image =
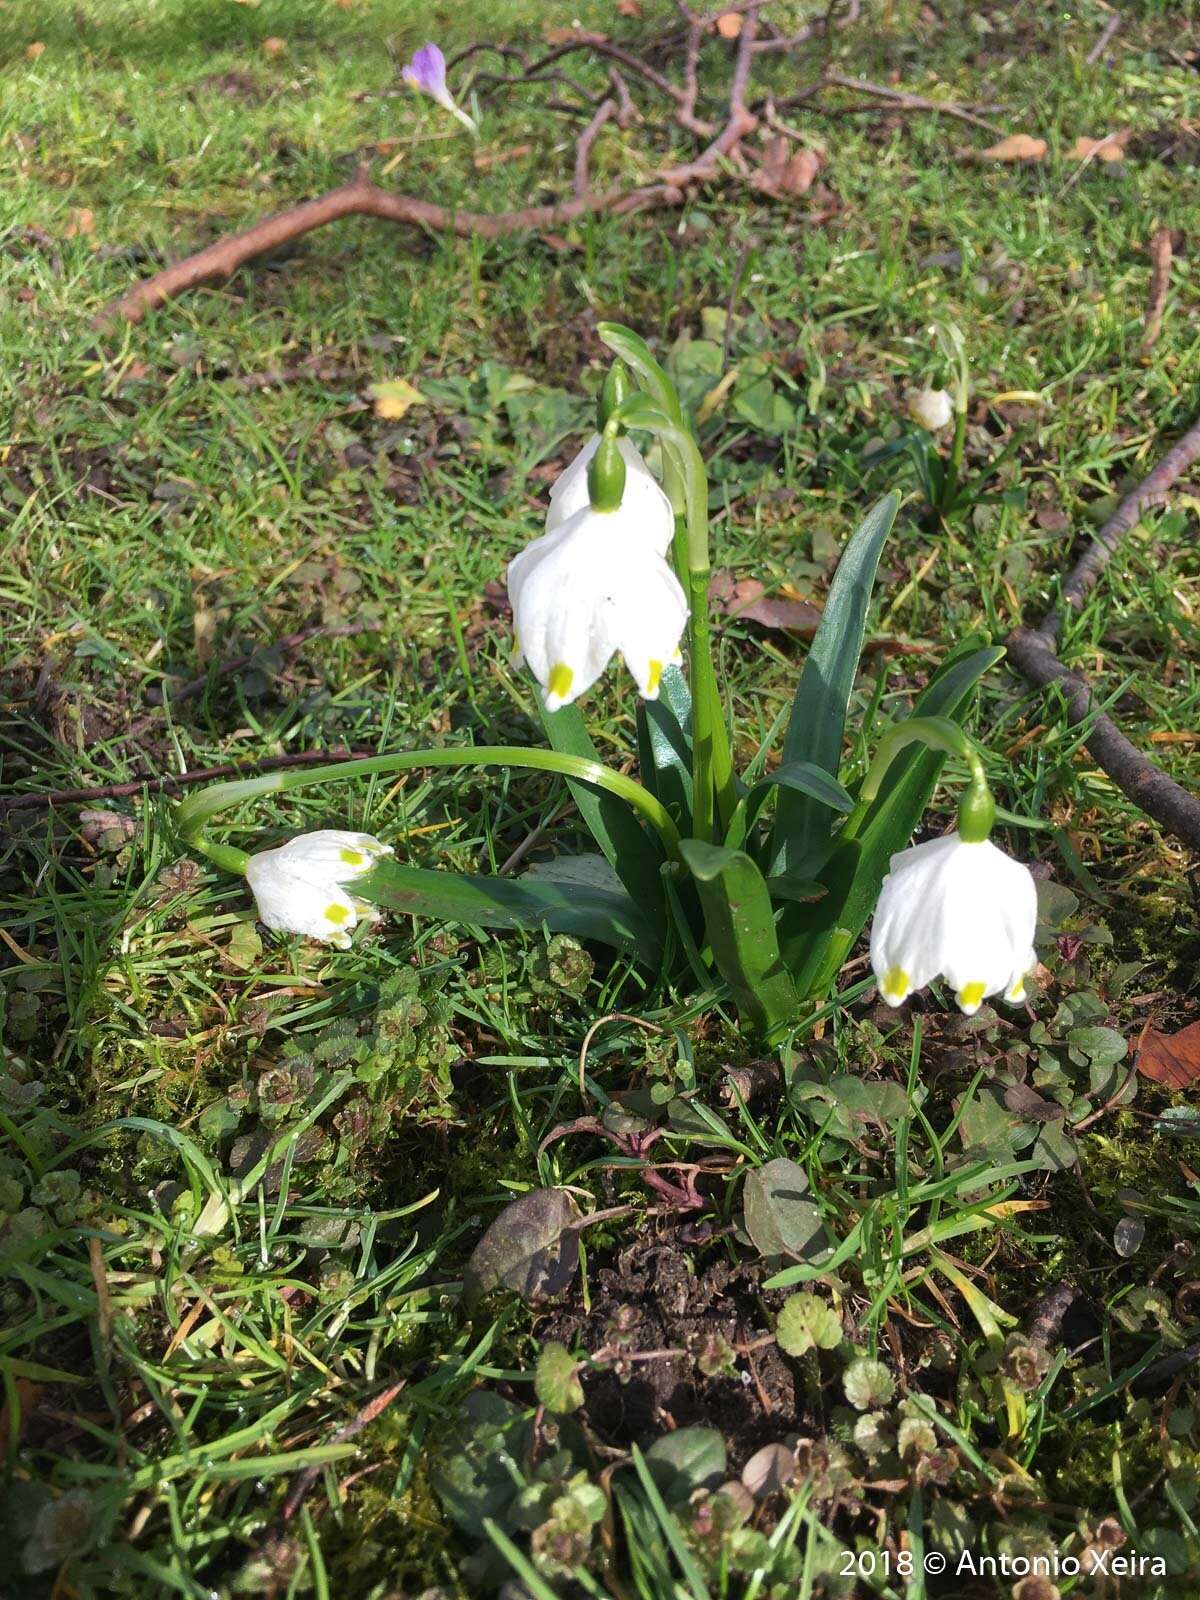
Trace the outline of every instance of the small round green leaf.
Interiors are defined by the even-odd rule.
[[[799,1358],[814,1348],[829,1350],[835,1348],[842,1340],[842,1321],[833,1309],[817,1296],[809,1293],[798,1293],[789,1298],[780,1311],[776,1326],[776,1337],[780,1347],[789,1355]]]
[[[542,1347],[535,1370],[534,1389],[539,1402],[554,1414],[568,1414],[580,1408],[584,1401],[584,1394],[579,1375],[579,1365],[566,1347],[557,1341],[549,1341]]]
[[[863,1357],[852,1362],[843,1375],[843,1387],[847,1401],[859,1411],[875,1410],[888,1404],[894,1394],[894,1382],[888,1369],[881,1361]]]

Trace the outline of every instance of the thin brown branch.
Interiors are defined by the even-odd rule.
[[[1172,262],[1172,236],[1169,228],[1161,227],[1153,234],[1150,245],[1151,274],[1141,351],[1144,356],[1151,351],[1160,336],[1169,288]]]
[[[1057,642],[1064,610],[1079,610],[1108,564],[1147,509],[1163,502],[1175,481],[1200,455],[1200,423],[1198,419],[1135,489],[1126,496],[1073,566],[1061,586],[1058,607],[1051,607],[1037,629],[1017,628],[1006,640],[1009,659],[1028,680],[1043,688],[1055,687],[1062,693],[1069,725],[1089,727],[1084,745],[1102,769],[1132,802],[1195,850],[1200,850],[1200,802],[1136,749],[1107,714],[1096,710],[1092,688],[1084,676],[1065,667],[1057,656]]]
[[[1191,848],[1200,852],[1200,802],[1136,749],[1107,714],[1096,710],[1093,690],[1085,678],[1061,664],[1051,641],[1038,630],[1019,628],[1006,639],[1008,658],[1029,681],[1043,688],[1055,687],[1062,693],[1069,725],[1089,727],[1084,745],[1107,775],[1138,808],[1168,829]]]
[[[137,796],[148,790],[154,792],[170,791],[220,779],[250,776],[256,773],[377,755],[378,749],[351,747],[338,749],[295,753],[242,763],[227,763],[180,774],[150,774],[134,780],[89,788],[61,789],[0,798],[0,817],[6,817],[16,811],[47,808]]]
[[[151,309],[202,283],[227,278],[246,262],[327,224],[354,215],[372,216],[391,222],[469,237],[498,238],[521,232],[545,232],[593,212],[624,215],[647,207],[678,204],[685,185],[711,174],[717,161],[700,159],[689,168],[684,183],[665,176],[663,181],[631,190],[577,195],[562,201],[497,213],[480,213],[457,210],[377,187],[363,172],[350,183],[222,239],[133,286],[102,312],[95,322],[101,329],[119,320],[138,322]]]
[[[1099,61],[1112,38],[1121,26],[1122,19],[1119,13],[1114,13],[1107,21],[1096,41],[1088,53],[1085,59],[1086,64],[1093,65]]]
[[[1096,535],[1063,582],[1058,609],[1051,609],[1036,631],[1052,645],[1058,636],[1062,608],[1079,609],[1125,538],[1139,522],[1145,511],[1163,503],[1176,480],[1200,457],[1200,420],[1196,421],[1139,485],[1124,498]]]
[[[614,65],[609,68],[609,78],[616,95],[618,109],[616,119],[618,125],[623,131],[642,119],[624,78],[618,68]]]
[[[574,192],[577,198],[583,198],[588,194],[590,186],[589,164],[591,151],[596,139],[604,125],[617,114],[617,103],[610,98],[602,102],[576,142],[574,177]]]
[[[956,102],[936,100],[827,70],[820,79],[820,87],[838,87],[886,102],[899,110],[934,113],[950,117],[994,134],[1000,134],[1004,131],[996,125]]]

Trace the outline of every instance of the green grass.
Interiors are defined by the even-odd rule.
[[[182,859],[162,797],[9,813],[0,840],[4,1074],[0,1079],[2,1578],[14,1596],[476,1593],[587,1503],[551,1455],[520,1516],[465,1534],[446,1516],[443,1478],[467,1395],[483,1387],[521,1408],[504,1425],[524,1445],[540,1342],[595,1355],[619,1298],[612,1269],[670,1344],[688,1329],[636,1284],[651,1240],[706,1275],[750,1262],[727,1296],[751,1342],[799,1287],[847,1309],[844,1345],[761,1370],[795,1386],[755,1439],[815,1438],[802,1493],[761,1507],[754,1528],[712,1527],[626,1460],[613,1477],[616,1566],[589,1530],[584,1591],[622,1595],[834,1593],[835,1551],[913,1529],[914,1548],[1073,1548],[1110,1515],[1135,1549],[1168,1554],[1173,1594],[1195,1593],[1198,1434],[1190,1366],[1153,1370],[1189,1343],[1199,1195],[1189,1137],[1152,1118],[1168,1100],[1151,1086],[1080,1135],[1078,1168],[1022,1170],[1003,1096],[1022,1070],[1079,1116],[1111,1087],[1071,1031],[1179,1026],[1196,1016],[1197,917],[1184,852],[1122,798],[1044,699],[1000,668],[987,677],[975,722],[1002,805],[1065,827],[1101,901],[1045,833],[1010,836],[1077,900],[1049,898],[1037,1018],[880,1015],[849,968],[846,1000],[794,1041],[781,1086],[745,1107],[722,1095],[723,1066],[748,1054],[721,1009],[654,996],[627,962],[402,920],[343,955],[258,933],[238,883]],[[538,525],[546,475],[585,426],[602,368],[594,321],[618,316],[711,389],[703,352],[744,261],[729,352],[740,379],[706,425],[717,565],[820,601],[838,548],[891,476],[867,466],[868,445],[897,433],[904,388],[941,377],[930,323],[957,322],[972,360],[968,486],[1009,446],[997,486],[1018,492],[934,530],[913,491],[888,551],[867,637],[930,651],[873,650],[854,696],[876,737],[959,639],[1040,616],[1075,542],[1196,416],[1199,292],[1187,253],[1177,258],[1163,334],[1151,358],[1139,355],[1152,228],[1192,228],[1200,93],[1182,9],[1130,7],[1101,64],[1085,63],[1108,7],[942,7],[942,24],[904,0],[835,40],[839,70],[990,108],[997,125],[1050,141],[1037,168],[968,163],[988,135],[935,116],[788,114],[824,157],[836,209],[824,224],[723,180],[675,212],[582,222],[553,240],[459,241],[349,221],[125,327],[97,333],[95,313],[155,264],[345,179],[360,152],[409,193],[493,210],[568,188],[573,124],[532,90],[480,97],[478,147],[429,103],[383,94],[416,44],[521,39],[575,20],[636,40],[675,14],[646,0],[640,22],[600,5],[418,8],[401,0],[10,3],[0,11],[0,385],[0,769],[6,791],[72,789],[322,748],[541,741],[491,584]],[[1188,488],[1137,532],[1062,642],[1136,742],[1194,785],[1199,731],[1197,496]],[[579,847],[562,788],[539,774],[461,782],[437,773],[257,806],[243,821],[271,837],[332,821],[372,829],[414,863],[496,871],[515,850]],[[585,1210],[632,1206],[590,1229],[566,1309],[460,1304],[463,1264],[483,1228],[515,1195],[570,1186]],[[698,1107],[654,1147],[655,1160],[706,1161],[714,1238],[683,1238],[620,1150],[586,1132],[541,1142],[580,1115],[579,1050],[591,1023],[615,1011],[650,1017],[665,1036],[609,1021],[586,1057],[593,1097],[668,1085]],[[838,1266],[785,1289],[733,1232],[745,1169],[783,1156],[802,1165]],[[718,634],[743,767],[790,701],[804,646],[736,621]],[[843,1367],[859,1352],[885,1360],[899,1388],[884,1427],[908,1425],[908,1455],[865,1443],[842,1389]],[[1082,1288],[1085,1307],[1024,1389],[1004,1343],[1061,1276]],[[645,128],[603,132],[593,159],[603,182],[633,182],[689,147],[647,98]],[[688,1369],[738,1477],[756,1390]],[[628,685],[613,673],[586,702],[598,746],[617,765],[635,749]],[[1068,160],[1075,139],[1130,127],[1130,158],[1116,168]],[[367,386],[404,376],[426,396],[400,423],[375,416]],[[171,691],[215,663],[256,651],[252,664],[176,704]],[[762,371],[795,420],[772,433],[748,388]],[[337,1437],[372,1397],[403,1379],[401,1396],[360,1435]],[[286,1498],[307,1466],[318,1472],[301,1510],[284,1522]],[[573,1468],[595,1482],[615,1457],[578,1448]],[[338,631],[281,654],[277,640],[319,624]],[[1112,1239],[1130,1218],[1146,1229],[1131,1258]],[[797,69],[772,61],[762,79],[785,95]],[[867,745],[847,749],[846,780],[862,774]],[[564,1588],[544,1551],[538,1582]]]

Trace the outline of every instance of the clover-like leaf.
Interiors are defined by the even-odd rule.
[[[894,1394],[894,1382],[886,1365],[880,1361],[862,1356],[852,1362],[843,1374],[843,1388],[847,1401],[859,1411],[875,1410],[888,1404]]]
[[[579,1409],[584,1401],[584,1394],[579,1375],[579,1364],[564,1345],[556,1341],[549,1341],[542,1347],[535,1370],[534,1386],[538,1401],[554,1414],[567,1414]]]
[[[645,1452],[646,1464],[665,1500],[671,1503],[685,1499],[697,1488],[717,1486],[726,1477],[727,1457],[725,1441],[717,1430],[705,1427],[684,1427],[655,1440]]]
[[[789,1298],[780,1311],[776,1326],[776,1338],[779,1345],[789,1355],[799,1358],[814,1348],[829,1350],[835,1348],[842,1340],[842,1323],[836,1311],[817,1296],[809,1293],[798,1293]]]

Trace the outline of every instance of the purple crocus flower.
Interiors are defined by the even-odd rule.
[[[477,131],[475,122],[456,104],[447,87],[446,80],[446,64],[444,54],[437,44],[431,41],[416,51],[410,63],[403,68],[402,77],[407,84],[427,94],[473,132]]]

